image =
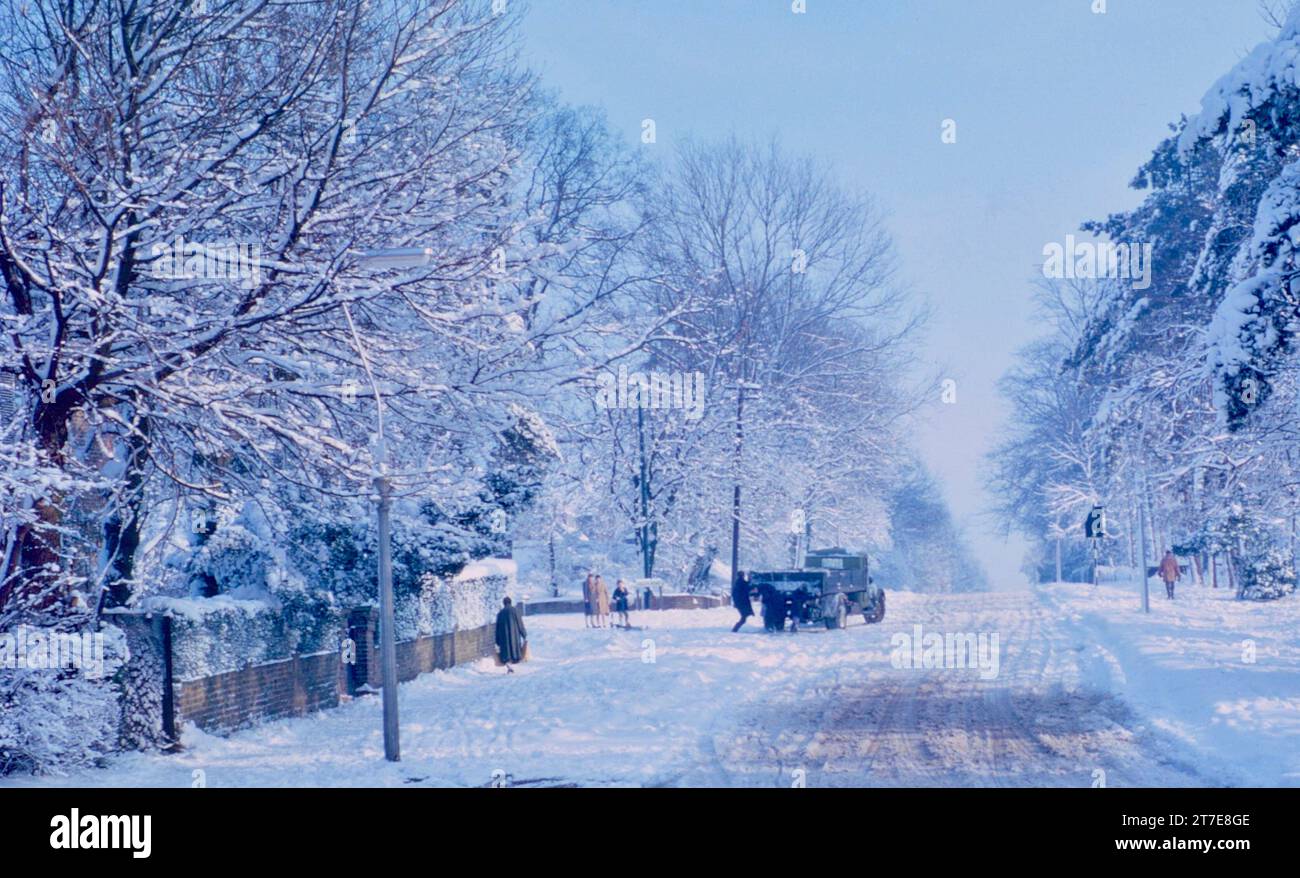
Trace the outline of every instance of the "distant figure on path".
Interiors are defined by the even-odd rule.
[[[652,609],[653,591],[651,587],[647,585],[645,588],[643,598],[644,602],[643,609],[648,610]]]
[[[1177,560],[1171,550],[1167,549],[1158,569],[1158,574],[1165,584],[1168,599],[1174,599],[1175,584],[1181,576],[1181,572]]]
[[[507,673],[513,673],[512,664],[517,664],[525,660],[526,638],[526,631],[522,615],[517,607],[513,606],[511,598],[507,595],[503,600],[503,608],[497,613],[495,639],[500,661],[505,665]]]
[[[739,613],[740,617],[732,629],[732,633],[737,633],[750,617],[754,615],[750,594],[751,590],[751,581],[748,571],[737,572],[732,588],[731,595],[733,606]]]
[[[595,577],[592,595],[592,610],[596,618],[596,627],[606,627],[609,622],[608,618],[610,614],[610,595],[602,576],[598,573]]]
[[[629,611],[629,604],[630,592],[621,578],[617,580],[615,589],[612,596],[613,598],[614,610],[620,617],[622,627],[630,628]]]
[[[585,619],[586,627],[595,627],[593,619],[594,613],[594,603],[595,577],[594,573],[589,572],[583,586],[584,615]]]

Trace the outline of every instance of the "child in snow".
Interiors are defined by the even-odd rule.
[[[630,627],[629,615],[629,601],[630,593],[621,577],[616,583],[616,587],[613,593],[614,610],[619,615],[622,627],[626,628]]]

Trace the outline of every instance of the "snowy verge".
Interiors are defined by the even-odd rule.
[[[1300,786],[1300,748],[1294,744],[1300,735],[1300,600],[1294,596],[1267,603],[1234,600],[1231,591],[1180,584],[1175,601],[1167,600],[1160,585],[1151,585],[1150,614],[1142,614],[1137,584],[1104,585],[1058,584],[1039,587],[1040,600],[1060,619],[1093,684],[1122,697],[1156,727],[1182,741],[1203,756],[1206,764],[1236,783],[1259,786]]]

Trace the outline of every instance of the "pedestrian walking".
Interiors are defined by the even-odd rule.
[[[750,617],[754,615],[751,599],[751,583],[749,571],[742,571],[737,573],[732,588],[731,595],[733,607],[739,612],[739,619],[732,628],[732,633],[737,633]]]
[[[1177,560],[1171,550],[1167,549],[1158,569],[1158,574],[1165,584],[1168,599],[1174,600],[1175,584],[1181,577],[1181,571]]]
[[[506,667],[507,673],[513,673],[512,665],[526,660],[527,656],[526,630],[522,615],[517,607],[513,606],[510,596],[504,596],[503,607],[498,613],[496,620],[495,640],[498,652],[498,661]]]

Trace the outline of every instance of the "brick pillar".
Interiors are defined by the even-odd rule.
[[[377,640],[379,614],[377,606],[356,607],[348,615],[348,635],[356,644],[356,663],[348,668],[348,694],[355,694],[360,687],[367,686],[373,689],[381,689],[382,681],[379,647]]]

